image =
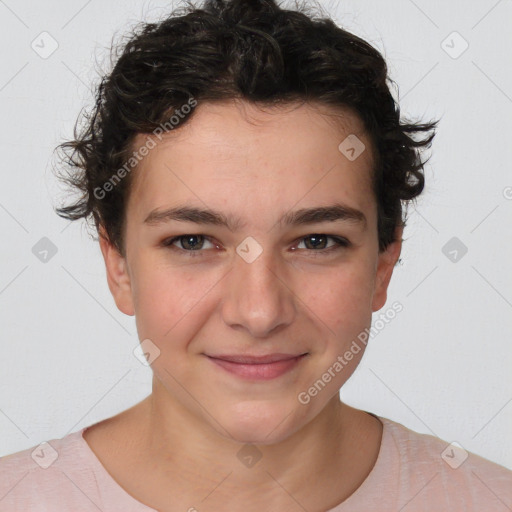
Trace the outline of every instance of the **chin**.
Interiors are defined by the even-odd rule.
[[[221,423],[231,435],[230,439],[245,444],[269,445],[278,443],[285,440],[300,428],[302,419],[297,417],[297,406],[287,406],[281,402],[276,403],[248,401],[236,404],[231,410],[231,414],[227,418],[225,410],[223,415],[224,419]],[[223,436],[227,434],[222,431]]]

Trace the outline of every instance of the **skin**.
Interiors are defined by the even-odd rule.
[[[300,392],[307,391],[371,323],[371,314],[385,306],[388,285],[401,249],[402,228],[397,228],[396,241],[379,253],[377,230],[377,207],[371,187],[372,150],[359,119],[347,109],[335,118],[319,105],[305,104],[263,110],[246,102],[199,103],[190,121],[164,137],[138,165],[127,207],[125,237],[126,258],[120,255],[103,233],[100,242],[110,290],[120,311],[135,316],[140,341],[148,338],[160,352],[151,365],[154,374],[152,395],[130,409],[91,427],[83,436],[114,479],[136,499],[153,508],[167,511],[196,509],[200,511],[247,510],[324,511],[339,504],[360,486],[376,463],[383,427],[375,417],[341,403],[338,392],[360,362],[365,347],[306,405],[297,400]],[[227,372],[204,354],[266,354],[274,352],[308,354],[289,373],[266,381],[248,381]],[[185,205],[216,210],[241,219],[233,233],[227,227],[172,221],[151,227],[143,222],[152,210]],[[330,205],[339,202],[363,212],[366,224],[342,220],[297,226],[279,225],[281,215],[300,209]],[[348,134],[356,134],[367,149],[352,162],[337,149]],[[235,250],[248,237],[253,237],[264,251],[249,264]],[[255,444],[261,455],[259,462],[249,469],[236,456],[244,444]],[[329,237],[315,249],[310,238],[317,233],[347,239],[351,245],[327,252],[336,242]],[[166,247],[162,242],[184,235],[205,235],[194,240],[200,251],[192,251],[183,238]],[[145,136],[139,135],[134,146],[144,144]]]

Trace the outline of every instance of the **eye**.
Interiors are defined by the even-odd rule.
[[[174,237],[163,241],[161,245],[189,257],[197,257],[204,256],[205,243],[209,243],[212,248],[218,248],[218,245],[213,243],[210,238],[204,235],[196,234],[187,234]],[[312,234],[302,238],[298,245],[299,246],[304,243],[310,256],[326,256],[334,252],[350,246],[351,244],[347,239],[323,234]],[[334,244],[328,246],[328,240],[334,241]],[[292,249],[294,252],[298,247]]]
[[[215,248],[214,244],[209,239],[203,235],[188,234],[175,237],[167,240],[162,243],[163,247],[168,247],[173,250],[180,251],[184,253],[189,253],[186,255],[192,257],[201,256],[201,251],[204,247],[205,242],[210,243],[214,249]],[[174,246],[177,242],[181,247]]]
[[[349,241],[343,238],[321,234],[311,234],[301,239],[301,242],[297,245],[304,243],[307,249],[313,249],[307,252],[319,253],[318,255],[325,255],[330,253],[350,246],[351,245]],[[326,245],[329,239],[334,241],[334,244],[330,246]],[[313,255],[317,256],[317,254]]]

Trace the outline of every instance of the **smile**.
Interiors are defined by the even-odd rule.
[[[232,355],[206,356],[219,367],[230,373],[245,379],[254,380],[267,380],[276,378],[285,374],[294,369],[308,353],[295,355],[291,354],[271,354],[262,356]]]

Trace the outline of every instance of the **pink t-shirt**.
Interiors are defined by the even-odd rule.
[[[507,512],[512,510],[512,471],[432,436],[411,431],[402,425],[385,418],[379,417],[384,426],[381,446],[375,466],[360,487],[344,502],[327,512],[397,511],[406,512],[474,511],[483,512]],[[59,439],[0,458],[0,512],[99,512],[155,512],[155,510],[137,501],[118,484],[102,465],[83,437],[84,428]]]

